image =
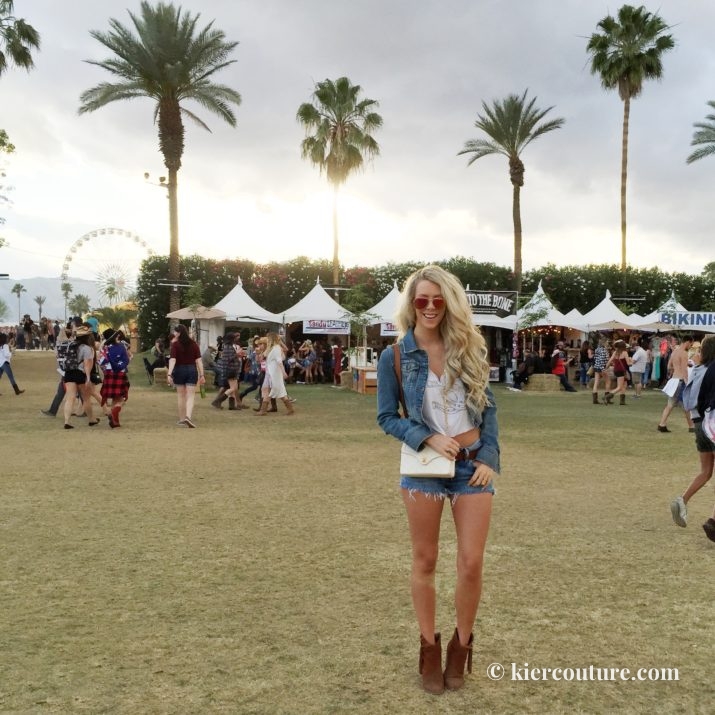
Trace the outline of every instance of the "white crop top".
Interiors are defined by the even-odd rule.
[[[425,423],[433,432],[450,436],[455,436],[471,430],[474,426],[470,420],[465,401],[466,391],[461,379],[457,378],[450,389],[446,390],[446,373],[440,379],[430,369],[428,376],[422,407],[422,416]]]

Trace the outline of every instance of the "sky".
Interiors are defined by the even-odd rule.
[[[521,195],[524,270],[552,264],[620,263],[620,160],[623,105],[616,92],[605,92],[590,71],[585,46],[598,21],[620,7],[595,0],[183,0],[183,9],[201,13],[201,25],[212,22],[239,44],[233,56],[236,62],[214,77],[242,93],[236,129],[197,106],[188,104],[211,128],[211,133],[187,123],[186,147],[179,179],[180,252],[264,262],[288,260],[302,254],[313,259],[332,259],[331,194],[324,176],[299,155],[304,131],[295,118],[298,105],[310,100],[316,82],[346,76],[378,104],[385,125],[376,135],[381,154],[345,186],[340,205],[340,260],[346,267],[465,256],[510,267],[513,261],[512,193],[506,157],[488,156],[467,167],[467,156],[456,156],[466,140],[483,136],[473,125],[483,103],[528,90],[539,108],[553,107],[546,119],[564,117],[564,128],[542,136],[524,150],[525,182]],[[33,72],[13,68],[0,77],[0,121],[17,150],[5,165],[12,203],[0,233],[10,244],[0,250],[0,271],[15,281],[38,276],[59,276],[67,254],[71,256],[69,277],[92,278],[116,265],[133,271],[148,250],[168,254],[168,206],[165,189],[153,184],[164,173],[150,99],[113,103],[91,114],[78,116],[80,92],[111,78],[105,71],[84,61],[110,57],[88,31],[109,29],[109,17],[130,25],[127,9],[138,12],[139,3],[122,0],[15,0],[15,13],[40,31],[42,43]],[[664,80],[648,83],[631,106],[628,199],[628,260],[631,265],[697,274],[713,258],[713,200],[715,157],[686,166],[694,122],[703,121],[715,96],[714,4],[697,0],[661,0],[647,9],[659,13],[671,28],[677,46],[664,57]],[[71,250],[78,239],[109,226],[122,229],[123,235],[101,233]]]

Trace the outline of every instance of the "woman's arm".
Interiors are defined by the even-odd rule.
[[[205,379],[203,363],[201,356],[199,356],[195,361],[196,368],[198,373],[199,384],[205,383]]]
[[[378,363],[377,396],[377,422],[386,434],[391,435],[404,442],[417,451],[431,433],[430,429],[425,425],[410,418],[405,418],[400,415],[399,408],[399,387],[394,368],[394,356],[392,348],[383,350]]]
[[[169,360],[169,364],[167,372],[167,382],[170,382],[169,383],[173,381],[172,373],[175,367],[176,363],[176,358],[172,356]]]
[[[489,403],[482,413],[482,423],[480,427],[481,432],[480,437],[481,443],[475,461],[485,464],[497,473],[500,471],[500,450],[498,436],[497,408],[491,390],[486,387],[486,393]]]

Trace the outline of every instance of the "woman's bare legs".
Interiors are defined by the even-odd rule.
[[[412,545],[411,589],[413,604],[421,634],[429,644],[434,644],[435,629],[436,597],[434,579],[439,550],[439,533],[444,500],[420,492],[403,489],[402,494],[407,513]]]
[[[190,420],[192,417],[195,399],[196,389],[196,385],[185,385],[185,417]]]
[[[455,594],[455,603],[459,638],[462,645],[467,646],[473,629],[481,594],[483,558],[490,521],[492,502],[492,493],[459,495],[452,507],[457,536],[457,584]]]
[[[69,425],[73,411],[74,406],[78,395],[77,390],[77,383],[65,383],[65,394],[63,410],[64,421],[65,425]]]
[[[177,385],[176,388],[178,404],[178,409],[179,421],[183,421],[186,417],[187,387],[186,385]]]
[[[692,497],[698,491],[709,481],[712,476],[715,463],[715,453],[711,452],[699,452],[701,469],[699,474],[694,478],[682,496],[684,502],[687,504]]]

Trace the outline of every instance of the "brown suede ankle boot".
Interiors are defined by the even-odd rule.
[[[619,404],[622,406],[626,405],[626,396],[625,394],[621,394]]]
[[[291,402],[289,398],[285,397],[281,399],[286,408],[286,412],[287,416],[294,415],[295,411]]]
[[[259,410],[254,416],[264,416],[267,414],[269,406],[270,406],[270,402],[269,400],[266,400],[262,401],[261,406]]]
[[[422,683],[424,690],[432,694],[442,694],[444,691],[444,679],[441,667],[441,633],[435,634],[435,644],[428,643],[422,635],[420,638],[420,643],[419,672],[422,676]]]
[[[594,404],[598,405],[599,404],[599,400],[598,393],[594,392],[592,394],[593,405]]]
[[[447,647],[446,664],[444,674],[444,682],[447,689],[455,690],[461,688],[464,684],[464,675],[465,661],[467,665],[467,672],[472,673],[472,656],[473,634],[470,634],[469,642],[467,646],[461,646],[457,629],[456,628],[454,634]]]
[[[278,411],[276,398],[270,398],[270,408],[267,412],[276,412]]]

